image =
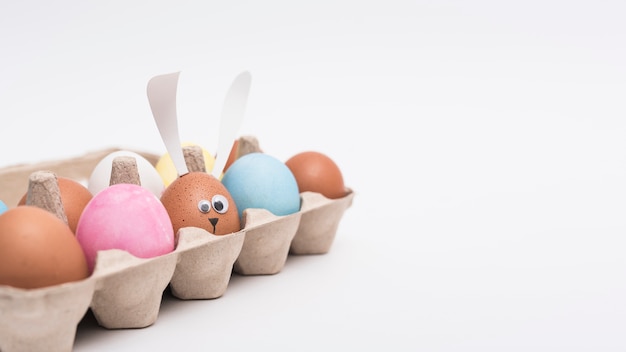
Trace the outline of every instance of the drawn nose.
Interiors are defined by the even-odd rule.
[[[208,218],[209,222],[212,224],[213,228],[213,233],[217,232],[216,231],[216,224],[217,224],[219,219],[217,218]]]

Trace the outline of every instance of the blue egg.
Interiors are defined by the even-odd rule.
[[[234,200],[241,219],[244,210],[250,208],[259,208],[266,209],[278,217],[295,213],[300,210],[300,195],[296,179],[290,169],[281,161],[265,153],[257,152],[244,155],[236,160],[227,170],[223,177],[222,182],[229,192]]]
[[[1,214],[8,210],[8,208],[4,202],[0,200],[0,214]]]

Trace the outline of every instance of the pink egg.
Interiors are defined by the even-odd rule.
[[[91,273],[94,269],[97,252],[102,250],[115,249],[124,250],[139,258],[150,258],[169,253],[175,249],[175,237],[171,221],[166,210],[158,198],[146,188],[132,184],[117,184],[106,188],[93,197],[91,201],[87,204],[79,220],[76,231],[76,236],[84,251]]]

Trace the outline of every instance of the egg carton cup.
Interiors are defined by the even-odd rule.
[[[188,227],[179,229],[178,249],[180,252],[177,264],[170,285],[171,292],[176,297],[183,300],[194,299],[213,299],[221,297],[225,292],[228,286],[232,272],[234,263],[241,251],[246,234],[245,230],[230,234],[217,236],[199,228]]]
[[[22,289],[5,286],[0,286],[0,351],[7,352],[61,351],[72,351],[78,324],[87,311],[91,302],[95,286],[95,280],[89,278],[84,280],[38,289]]]
[[[301,193],[301,218],[295,235],[290,245],[290,254],[299,255],[303,255],[326,254],[330,249],[333,243],[341,220],[345,212],[352,204],[355,193],[351,189],[347,189],[347,193],[344,197],[337,199],[330,199],[319,193],[311,192],[305,192]]]
[[[301,212],[297,212],[289,215],[281,216],[277,216],[264,209],[256,209],[252,208],[243,210],[244,226],[246,233],[241,252],[234,264],[234,272],[243,275],[271,275],[280,272],[283,268],[288,257],[290,244],[297,231],[301,216]]]
[[[216,236],[202,229],[190,227],[179,230],[177,247],[173,252],[154,258],[138,258],[125,251],[113,249],[99,252],[93,274],[88,279],[37,289],[21,289],[8,286],[0,286],[0,352],[21,351],[72,351],[77,327],[87,311],[91,309],[99,325],[108,329],[145,328],[156,322],[162,301],[163,292],[170,284],[173,295],[181,299],[213,299],[221,296],[225,291],[232,273],[233,264],[242,248],[245,231],[220,236]]]
[[[242,248],[245,231],[219,236],[214,235],[200,228],[190,227],[179,229],[177,247],[173,252],[154,258],[138,258],[122,250],[99,251],[93,276],[97,282],[90,307],[100,326],[111,329],[140,328],[149,326],[156,322],[160,308],[163,293],[169,285],[174,296],[183,299],[212,299],[220,297],[225,292],[231,276],[233,265]]]
[[[99,325],[106,329],[146,328],[155,323],[158,317],[164,291],[169,287],[172,294],[182,300],[201,299],[214,300],[225,294],[233,273],[244,275],[271,275],[279,273],[285,266],[289,255],[323,254],[329,251],[344,211],[352,205],[354,192],[350,190],[344,198],[329,199],[317,193],[301,192],[301,209],[296,213],[284,216],[277,216],[264,209],[248,209],[244,211],[243,230],[230,234],[217,236],[199,228],[189,227],[180,229],[177,234],[176,249],[170,253],[154,258],[138,258],[123,250],[108,250],[99,252],[93,274],[85,280],[37,289],[21,289],[0,285],[0,352],[25,351],[72,351],[77,326],[90,308]],[[0,196],[8,206],[15,205],[27,189],[29,173],[41,170],[51,170],[61,176],[85,181],[97,163],[108,154],[121,149],[107,149],[63,161],[17,166],[0,170],[0,182],[5,185]],[[155,154],[139,153],[154,164],[158,159]]]
[[[157,318],[161,302],[162,295],[173,275],[176,265],[177,253],[171,253],[150,259],[138,258],[123,250],[108,250],[97,253],[96,266],[93,274],[97,283],[90,307],[99,325],[109,329],[130,328],[142,328],[153,324]]]

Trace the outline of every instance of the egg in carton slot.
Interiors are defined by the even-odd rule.
[[[286,263],[285,247],[292,254],[322,254],[329,250],[343,212],[351,206],[354,193],[350,190],[345,197],[333,200],[315,192],[302,192],[302,209],[296,215],[276,216],[264,209],[248,209],[244,211],[246,222],[242,230],[226,236],[217,236],[199,228],[191,227],[179,229],[176,248],[173,252],[154,258],[138,258],[125,251],[113,249],[99,252],[94,273],[86,279],[46,287],[26,289],[0,284],[0,347],[1,351],[72,350],[77,325],[90,308],[101,326],[108,329],[147,327],[154,323],[158,316],[163,291],[169,286],[174,296],[181,299],[216,299],[224,294],[233,271],[243,275],[278,273]],[[5,185],[5,178],[19,180],[18,174],[24,175],[49,165],[65,177],[70,177],[77,166],[87,170],[98,160],[115,150],[107,149],[64,161],[31,166],[13,167],[0,171],[0,179]],[[2,198],[15,200],[20,198],[14,187],[8,186]],[[248,240],[248,248],[243,252],[243,243]],[[79,179],[87,177],[88,173],[77,175]],[[154,155],[146,154],[148,158],[155,160]],[[151,278],[148,284],[146,277]]]
[[[97,251],[93,269],[87,277],[71,281],[37,287],[18,287],[2,282],[0,288],[0,350],[6,352],[48,350],[70,351],[73,347],[77,326],[90,308],[102,328],[115,329],[148,327],[157,320],[163,292],[169,288],[174,296],[180,299],[217,299],[226,292],[231,275],[273,275],[281,271],[289,255],[322,254],[329,250],[344,211],[351,206],[354,194],[351,189],[345,187],[345,195],[332,199],[318,192],[300,191],[298,211],[284,215],[277,215],[266,209],[252,207],[242,210],[240,230],[218,235],[196,226],[181,227],[175,232],[174,247],[171,251],[152,257],[139,257],[124,249],[107,249]],[[5,213],[26,204],[19,204],[25,193],[31,195],[28,205],[45,208],[51,213],[62,204],[60,189],[56,189],[56,200],[50,201],[50,195],[38,196],[48,200],[37,205],[37,197],[31,189],[35,183],[32,179],[32,175],[45,175],[48,182],[67,177],[85,183],[104,159],[114,153],[127,152],[114,148],[88,153],[80,157],[31,165],[19,165],[0,170],[0,197],[7,205]],[[251,137],[241,137],[234,145],[230,154],[232,163],[248,154],[263,153],[257,148],[245,148]],[[159,156],[153,153],[131,152],[136,154],[135,163],[127,158],[120,158],[120,162],[130,163],[126,170],[133,170],[137,160],[147,160],[152,167],[158,163]],[[0,228],[0,237],[12,236]],[[193,165],[192,159],[185,157],[185,164]],[[132,182],[122,176],[120,183]]]

